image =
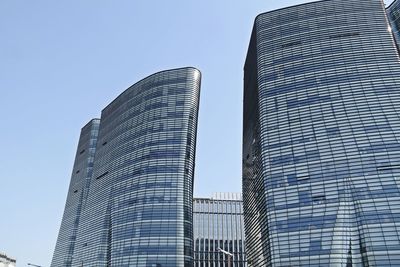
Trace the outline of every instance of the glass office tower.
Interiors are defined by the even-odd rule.
[[[400,266],[400,81],[399,55],[388,23],[383,0],[328,0],[299,5],[261,14],[256,18],[244,69],[243,176],[243,197],[247,260],[250,266]]]
[[[246,263],[244,237],[243,212],[241,194],[235,193],[221,193],[215,195],[211,198],[195,198],[193,202],[193,216],[194,238],[194,249],[195,267],[229,267],[228,262],[228,256],[218,251],[218,247],[232,254],[231,263],[231,267],[246,267]]]
[[[69,188],[63,218],[60,229],[52,261],[50,266],[71,266],[71,264],[75,250],[76,239],[78,230],[83,203],[85,202],[87,197],[93,170],[94,157],[96,148],[100,119],[93,119],[82,128],[79,140]]]
[[[64,221],[73,220],[79,224],[76,232],[73,253],[58,252],[57,248],[65,246],[66,241],[62,239],[57,242],[52,266],[82,266],[89,267],[112,266],[154,266],[158,267],[193,266],[193,239],[192,212],[194,167],[197,121],[201,76],[199,70],[192,68],[181,68],[156,73],[136,83],[121,94],[102,111],[98,134],[92,173],[90,177],[90,185],[81,207],[80,217],[64,214],[60,235],[64,232]],[[67,203],[72,197],[68,195]]]

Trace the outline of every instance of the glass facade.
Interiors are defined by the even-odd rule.
[[[103,110],[99,126],[95,154],[89,188],[83,200],[72,253],[57,252],[57,248],[65,246],[66,240],[57,241],[55,253],[52,266],[79,266],[92,267],[107,266],[180,267],[193,266],[193,221],[192,214],[194,163],[201,74],[198,70],[190,67],[163,71],[152,75],[138,82],[126,90]],[[74,216],[64,215],[60,233],[64,232],[64,221],[76,221]]]
[[[398,0],[396,0],[391,3],[391,4],[387,9],[387,13],[390,24],[390,30],[391,30],[396,41],[396,43],[399,50],[400,42],[400,1]]]
[[[241,194],[236,194],[230,193],[226,196],[222,195],[211,198],[195,198],[193,202],[193,216],[194,238],[194,249],[195,267],[229,267],[228,262],[228,256],[218,251],[218,247],[234,255],[231,261],[231,267],[245,267],[246,265],[243,217],[243,211],[242,207]]]
[[[256,18],[244,69],[243,173],[243,197],[247,260],[250,266],[400,266],[400,91],[400,70],[399,55],[388,22],[383,1],[377,0],[362,1],[356,0],[324,0],[295,6],[261,14]]]
[[[93,166],[100,121],[99,119],[93,119],[82,128],[79,140],[69,188],[65,207],[63,217],[51,265],[52,266],[61,266],[70,267],[71,265],[76,246],[76,240],[83,203],[86,201],[93,171]]]

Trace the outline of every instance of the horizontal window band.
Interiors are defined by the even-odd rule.
[[[107,170],[106,172],[96,178],[96,180],[97,180],[103,177],[109,173]]]

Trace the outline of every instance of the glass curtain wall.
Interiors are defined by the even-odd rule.
[[[218,251],[219,248],[224,250],[232,254],[231,263],[231,267],[246,267],[246,262],[243,221],[243,210],[241,198],[241,194],[234,194],[230,193],[229,196],[235,196],[232,198],[220,197],[206,198],[195,198],[193,204],[194,244],[195,267],[229,267],[228,262],[228,256]]]
[[[327,0],[299,5],[261,14],[255,20],[244,71],[243,185],[244,215],[248,264],[252,266],[400,266],[400,139],[400,70],[399,57],[389,25],[383,1]]]

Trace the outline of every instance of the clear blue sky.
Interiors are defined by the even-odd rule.
[[[49,267],[60,224],[76,148],[81,127],[93,117],[99,117],[101,109],[132,84],[148,75],[161,70],[185,66],[199,67],[203,74],[198,134],[195,186],[195,196],[209,196],[213,192],[240,192],[241,185],[242,71],[253,22],[256,15],[262,12],[310,1],[292,0],[254,0],[250,1],[228,0],[204,0],[200,1],[180,0],[159,1],[151,0],[84,0],[55,1],[51,0],[1,0],[0,5],[0,114],[1,118],[0,143],[0,204],[0,250],[17,259],[17,266],[26,266],[28,261]]]

